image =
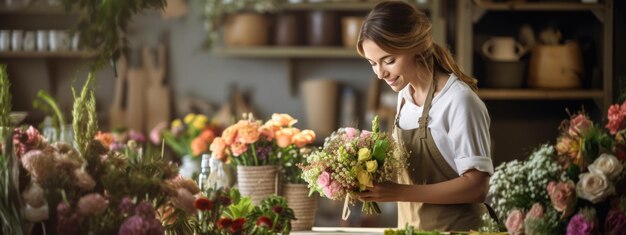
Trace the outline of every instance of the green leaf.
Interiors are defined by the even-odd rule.
[[[377,161],[383,162],[385,161],[385,157],[389,147],[389,142],[386,140],[379,140],[375,142],[374,148],[372,154],[374,159],[379,160]]]
[[[6,71],[6,66],[0,63],[0,127],[11,127],[10,114],[12,108],[11,105],[11,98],[10,89],[9,89],[11,85]],[[4,128],[0,128],[0,134],[3,139],[4,136]]]

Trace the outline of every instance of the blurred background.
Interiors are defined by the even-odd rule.
[[[369,63],[358,56],[355,49],[356,37],[363,18],[378,1],[330,0],[268,0],[254,1],[232,0],[227,4],[198,0],[167,0],[168,5],[164,11],[142,11],[133,17],[126,32],[128,49],[117,63],[117,78],[112,66],[106,65],[96,73],[96,97],[101,129],[105,130],[123,126],[148,134],[157,123],[183,117],[189,113],[202,113],[212,118],[239,117],[242,112],[250,111],[265,120],[273,113],[288,113],[298,120],[298,126],[316,131],[318,145],[336,128],[346,126],[369,128],[372,117],[376,114],[383,119],[383,129],[390,129],[395,113],[396,93],[377,81]],[[626,2],[611,0],[416,0],[411,2],[431,17],[434,41],[451,49],[462,69],[479,80],[479,94],[486,104],[491,117],[492,157],[496,166],[503,162],[527,157],[534,147],[556,139],[560,122],[578,111],[585,110],[597,121],[605,120],[607,107],[618,100],[626,85],[626,44]],[[66,11],[58,0],[0,0],[0,63],[7,64],[13,99],[13,109],[27,113],[25,123],[40,124],[46,113],[32,106],[39,90],[45,90],[58,100],[62,110],[69,114],[72,102],[70,86],[81,87],[98,53],[84,48],[81,37],[71,31],[83,14],[75,11]],[[381,203],[383,215],[363,217],[355,207],[349,221],[342,221],[340,215],[343,202],[320,199],[315,226],[394,227],[397,219],[395,203]]]

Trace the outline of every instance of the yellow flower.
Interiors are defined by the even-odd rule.
[[[371,176],[367,171],[362,170],[358,170],[357,173],[357,179],[359,182],[359,187],[362,191],[366,189],[366,187],[373,187],[373,184]]]
[[[370,159],[371,159],[371,151],[367,148],[360,148],[358,152],[358,161],[366,161]]]
[[[172,129],[176,129],[180,127],[182,125],[182,121],[180,119],[176,119],[172,121],[171,126]]]
[[[195,128],[200,130],[205,128],[205,125],[208,120],[208,118],[204,115],[197,115],[195,119],[193,121],[191,125]]]
[[[184,117],[184,122],[185,124],[189,124],[195,119],[196,115],[192,113],[188,114]]]
[[[372,161],[367,161],[366,164],[366,168],[367,172],[368,172],[372,173],[376,171],[378,167],[378,164],[376,160],[370,160]]]

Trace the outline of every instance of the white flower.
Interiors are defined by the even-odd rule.
[[[46,201],[43,188],[36,183],[31,183],[22,194],[22,197],[26,203],[36,208],[41,207],[45,204],[46,204]]]
[[[615,156],[608,154],[602,154],[590,165],[588,167],[589,171],[598,174],[603,174],[612,180],[616,177],[622,172],[623,168],[622,164],[619,161]]]
[[[603,200],[607,197],[615,193],[615,189],[613,185],[609,183],[605,175],[603,174],[599,174],[592,172],[587,173],[580,174],[580,179],[576,187],[576,192],[579,197],[590,201],[594,203],[599,202]]]

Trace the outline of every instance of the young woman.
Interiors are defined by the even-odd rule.
[[[398,201],[398,227],[404,227],[406,223],[425,230],[458,231],[477,230],[481,223],[481,217],[485,210],[484,200],[488,191],[489,176],[494,173],[490,155],[489,114],[484,104],[476,94],[476,80],[461,72],[448,50],[434,43],[431,34],[431,24],[427,16],[408,3],[392,1],[379,3],[369,14],[362,25],[357,47],[359,53],[370,63],[375,74],[398,93],[398,105],[394,135],[409,157],[409,165],[399,177],[398,183],[381,183],[360,194],[360,198],[365,201]]]

